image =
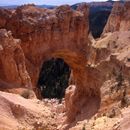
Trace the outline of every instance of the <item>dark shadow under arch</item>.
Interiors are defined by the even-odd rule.
[[[53,58],[49,60],[44,62],[43,64],[39,75],[38,86],[40,89],[42,98],[47,98],[51,99],[53,98],[62,99],[64,97],[66,88],[68,87],[69,83],[69,79],[71,70],[69,66],[65,63],[63,59],[59,58]]]

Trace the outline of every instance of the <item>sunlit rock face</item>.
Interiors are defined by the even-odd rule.
[[[130,15],[129,17],[130,9],[130,2],[121,3],[119,2],[115,2],[114,6],[112,10],[112,12],[104,29],[104,33],[110,32],[121,31],[129,31],[130,29],[130,21],[129,23],[130,19]]]
[[[14,39],[10,31],[7,32],[5,29],[1,29],[0,32],[0,66],[0,87],[1,85],[0,89],[3,90],[7,89],[23,87],[23,86],[28,88],[32,88],[32,85],[30,77],[26,69],[25,60],[25,58],[24,53],[20,45],[20,43],[21,43],[19,39]]]

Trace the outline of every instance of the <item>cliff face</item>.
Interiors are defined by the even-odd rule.
[[[130,28],[130,2],[125,2],[123,15],[122,20],[120,26],[120,31],[123,31],[128,30],[129,32]]]
[[[98,115],[102,114],[111,118],[112,114],[111,115],[111,111],[114,111],[116,117],[120,115],[117,111],[129,106],[130,104],[130,93],[129,89],[130,83],[130,59],[129,61],[130,53],[130,42],[129,35],[130,37],[129,24],[129,16],[124,14],[128,13],[130,8],[129,5],[129,1],[127,4],[127,2],[123,5],[121,5],[117,3],[116,4],[113,9],[112,13],[109,18],[108,22],[101,37],[97,40],[93,42],[92,47],[90,58],[90,64],[94,64],[95,68],[100,70],[101,73],[105,75],[105,80],[103,81],[103,85],[101,85],[101,104],[100,109]],[[113,12],[118,12],[120,13],[115,13],[113,16]],[[122,128],[121,123],[119,128]],[[123,126],[125,129],[126,125]],[[123,117],[122,120],[124,121]],[[125,11],[122,10],[126,9],[125,10]]]
[[[4,9],[0,9],[0,28],[4,28],[7,22],[7,18],[8,20],[11,15],[11,11]]]
[[[35,99],[36,100],[28,100],[16,94],[1,92],[0,90],[0,109],[1,113],[0,118],[0,129],[11,130],[30,129],[28,130],[35,129],[45,129],[56,130],[56,125],[54,125],[55,119],[54,121],[54,116],[53,118],[51,117],[55,115],[54,114],[51,109],[51,108],[46,106],[45,104],[41,103],[39,103],[39,101]]]
[[[129,15],[130,9],[130,2],[126,2],[123,4],[116,2],[114,6],[111,14],[104,30],[104,32],[101,38],[96,42],[95,47],[97,48],[101,48],[107,52],[106,57],[109,56],[109,60],[116,63],[118,69],[118,67],[120,68],[121,67],[121,69],[124,70],[124,75],[128,75],[126,76],[128,79],[129,71],[125,71],[129,68],[129,54],[130,50],[129,41],[129,29],[130,25],[129,23],[130,19]],[[101,60],[100,56],[97,53],[97,62],[99,62],[99,58]],[[120,62],[118,65],[117,64],[119,62]],[[123,65],[123,67],[122,68],[121,66]]]
[[[130,28],[130,21],[129,23],[130,19],[130,15],[129,17],[130,9],[130,2],[125,2],[125,4],[119,3],[120,2],[115,2],[114,7],[113,7],[111,15],[110,15],[107,23],[104,29],[104,33],[110,32],[121,31],[128,31]]]
[[[1,71],[0,77],[1,85],[1,90],[10,89],[13,87],[15,88],[22,87],[27,87],[31,88],[32,86],[30,77],[26,69],[25,60],[24,52],[23,51],[20,45],[20,43],[21,43],[19,39],[14,39],[10,31],[7,32],[5,29],[1,29],[0,32],[0,65],[0,73]]]

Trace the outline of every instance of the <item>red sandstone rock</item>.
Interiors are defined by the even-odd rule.
[[[20,40],[16,39],[13,38],[11,32],[7,32],[5,29],[1,29],[0,32],[0,64],[1,64],[0,69],[1,72],[0,77],[1,81],[4,80],[2,81],[6,82],[12,86],[17,87],[23,87],[23,86],[28,88],[32,87],[31,82],[31,80],[26,69],[25,63],[25,59],[23,51],[20,45]],[[5,86],[1,86],[3,87]],[[6,88],[2,88],[4,89]]]
[[[104,29],[104,33],[110,32],[121,31],[129,31],[130,29],[130,21],[129,23],[130,19],[130,15],[129,17],[130,11],[130,2],[128,1],[129,2],[125,2],[125,4],[119,3],[120,2],[115,2],[114,6],[110,15],[107,23]]]

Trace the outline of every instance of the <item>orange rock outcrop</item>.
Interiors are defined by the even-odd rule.
[[[129,17],[130,11],[130,2],[128,1],[124,2],[126,3],[115,2],[114,6],[110,15],[107,23],[104,29],[104,32],[103,33],[111,32],[120,31],[129,31],[130,29],[130,21],[129,23],[130,19],[130,15]]]
[[[23,51],[20,44],[21,44],[21,41],[18,39],[14,39],[10,31],[7,32],[5,29],[1,29],[0,32],[0,66],[0,82],[1,90],[6,90],[14,88],[25,87],[32,88],[32,85],[30,77],[26,69],[25,60],[24,52]]]

